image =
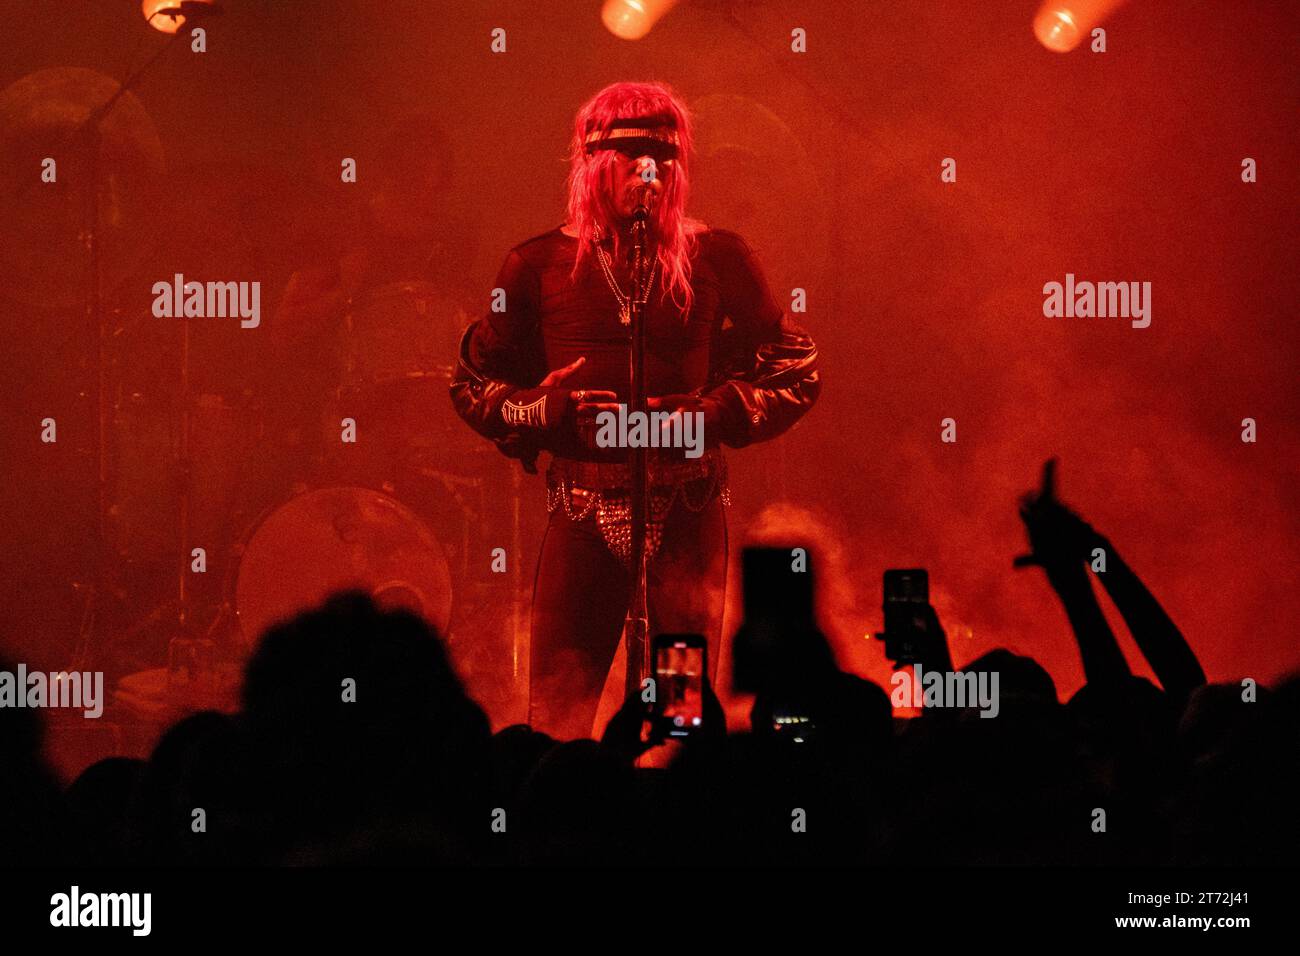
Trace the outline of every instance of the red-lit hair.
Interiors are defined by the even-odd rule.
[[[614,238],[616,256],[620,254],[624,237],[620,235],[616,208],[610,200],[615,175],[619,175],[624,158],[617,150],[598,150],[588,155],[585,144],[587,133],[609,129],[615,121],[654,116],[670,117],[680,142],[672,176],[665,178],[664,189],[653,206],[649,230],[656,249],[661,278],[661,295],[671,292],[672,301],[686,314],[693,303],[690,260],[697,243],[685,210],[689,192],[689,160],[693,146],[690,117],[684,103],[668,85],[656,82],[619,82],[603,88],[581,107],[575,118],[568,182],[567,216],[578,235],[578,250],[572,274],[575,281],[594,258],[593,242],[597,228]]]

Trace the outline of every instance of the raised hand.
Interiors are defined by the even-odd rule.
[[[1041,566],[1061,601],[1074,633],[1089,685],[1112,685],[1127,678],[1131,672],[1092,589],[1085,564],[1097,542],[1103,540],[1089,525],[1056,498],[1056,458],[1044,463],[1041,486],[1037,494],[1026,495],[1021,501],[1020,512],[1030,541],[1031,553],[1014,558],[1014,567]]]
[[[1038,565],[1052,572],[1089,559],[1092,551],[1102,540],[1101,536],[1085,521],[1059,501],[1056,495],[1056,468],[1057,460],[1053,458],[1044,463],[1040,491],[1023,496],[1020,507],[1020,516],[1025,525],[1031,548],[1031,553],[1017,557],[1012,561],[1015,567]]]
[[[571,390],[568,395],[580,424],[591,424],[600,411],[618,411],[617,393],[606,390]],[[539,384],[538,388],[550,388],[559,387],[579,369],[587,361],[584,355],[568,365],[551,371]]]

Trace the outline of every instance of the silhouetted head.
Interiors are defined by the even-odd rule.
[[[63,801],[56,779],[42,756],[43,722],[38,709],[3,706],[0,710],[0,770],[4,776],[0,789],[0,833],[4,834],[3,861],[8,866],[57,865],[69,862],[64,853],[70,842]],[[0,671],[16,676],[17,667],[0,660]],[[26,693],[26,687],[14,687],[15,693]]]
[[[156,864],[215,862],[225,859],[235,860],[241,848],[235,819],[241,811],[243,775],[247,759],[245,739],[236,717],[210,711],[194,714],[179,721],[162,736],[140,773],[132,812],[141,842],[138,848],[144,862]],[[207,833],[221,833],[220,839],[209,839]]]
[[[492,738],[491,746],[495,792],[501,800],[512,800],[518,797],[525,781],[542,758],[557,742],[549,736],[535,731],[526,724],[515,724],[498,731]]]
[[[1252,701],[1243,700],[1243,689],[1240,684],[1227,683],[1201,685],[1191,694],[1178,725],[1179,745],[1186,758],[1191,762],[1212,761],[1224,754],[1231,746],[1263,713],[1269,690],[1261,685],[1256,688],[1256,699]]]
[[[43,725],[39,710],[26,707],[5,706],[0,708],[0,766],[11,767],[40,763],[43,741]],[[0,673],[15,675],[17,671],[16,666],[0,659]],[[28,689],[15,686],[14,692],[25,694]]]
[[[963,667],[962,672],[981,674],[998,674],[999,716],[1009,714],[1013,716],[1055,710],[1060,707],[1055,684],[1050,674],[1033,658],[999,648],[980,656]]]
[[[466,805],[479,801],[488,782],[490,728],[483,712],[467,697],[437,635],[423,620],[405,611],[381,612],[366,594],[348,593],[331,598],[324,606],[270,629],[247,666],[243,691],[244,714],[262,777],[258,796],[272,804],[279,827],[311,831],[346,828],[381,817],[426,810],[465,820]]]
[[[628,845],[634,779],[632,769],[595,741],[579,740],[556,745],[544,756],[525,784],[521,803],[528,862],[615,862]]]

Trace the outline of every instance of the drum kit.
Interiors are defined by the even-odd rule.
[[[206,688],[212,701],[232,698],[230,678],[265,630],[343,589],[366,590],[380,606],[412,610],[446,635],[453,612],[453,579],[465,572],[471,542],[483,519],[485,475],[503,472],[484,453],[492,451],[456,417],[447,393],[459,334],[470,318],[456,295],[423,278],[377,284],[353,294],[325,336],[337,376],[317,385],[318,437],[305,441],[285,435],[256,376],[213,373],[214,367],[267,365],[266,355],[228,354],[267,341],[235,327],[219,341],[195,321],[154,319],[143,305],[108,309],[100,302],[150,261],[152,236],[159,235],[168,255],[157,256],[159,274],[285,275],[294,244],[282,231],[286,201],[249,202],[277,185],[273,177],[209,169],[201,176],[166,174],[161,143],[139,100],[113,80],[90,70],[59,68],[33,73],[0,92],[0,155],[4,168],[39,168],[41,156],[61,157],[57,188],[1,186],[0,294],[49,317],[84,306],[91,341],[84,365],[98,422],[87,465],[97,476],[98,550],[96,580],[79,584],[89,603],[73,657],[74,669],[105,669],[113,656],[160,663],[165,645],[168,665],[124,678],[118,701],[147,711],[144,700]],[[340,443],[339,419],[349,416],[365,424],[363,444]],[[127,626],[109,629],[104,607],[116,595],[125,597]],[[169,219],[159,212],[170,200],[186,208]],[[58,277],[87,276],[82,290]],[[224,190],[201,187],[203,180],[225,183]],[[279,475],[269,463],[289,459]]]
[[[136,568],[135,582],[157,581],[177,552],[184,558],[169,598],[137,620],[121,639],[126,648],[156,649],[168,634],[168,666],[124,677],[120,701],[145,714],[157,708],[159,696],[184,696],[190,702],[231,703],[238,667],[266,630],[342,590],[365,590],[382,608],[411,610],[446,636],[452,617],[454,572],[463,572],[470,540],[481,517],[481,448],[455,413],[447,396],[450,368],[432,363],[437,338],[463,317],[423,283],[399,283],[358,298],[344,318],[337,339],[347,369],[340,385],[322,389],[321,442],[293,461],[289,483],[268,481],[258,463],[284,445],[255,395],[238,400],[207,393],[175,397],[129,386],[141,363],[115,355],[109,510],[112,558],[121,569]],[[339,443],[338,421],[344,411],[368,425],[364,449]],[[205,575],[194,574],[194,547],[205,550]],[[407,349],[400,353],[386,323],[405,332]]]
[[[111,553],[121,568],[138,568],[135,580],[155,579],[177,552],[183,558],[170,599],[139,620],[146,626],[125,636],[125,645],[157,646],[150,634],[172,628],[180,654],[192,656],[191,642],[211,642],[234,665],[275,624],[316,606],[338,590],[368,591],[380,606],[414,611],[445,635],[451,620],[453,559],[467,560],[467,543],[480,516],[482,447],[453,411],[447,392],[451,368],[433,363],[436,341],[464,316],[426,285],[407,281],[357,298],[335,337],[346,367],[341,383],[320,388],[319,442],[304,444],[278,434],[257,395],[172,394],[134,387],[131,380],[157,380],[159,376],[141,372],[140,352],[115,355],[113,417],[109,440]],[[361,448],[339,442],[339,421],[346,414],[366,427]],[[288,449],[288,480],[269,480],[261,463]],[[205,575],[194,574],[194,547],[205,550]],[[402,330],[407,348],[399,352],[393,330]],[[223,655],[211,647],[200,658]]]

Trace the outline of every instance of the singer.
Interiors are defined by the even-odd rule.
[[[691,632],[706,636],[711,680],[716,673],[726,581],[728,485],[721,445],[738,448],[782,434],[812,406],[821,390],[816,345],[779,307],[750,248],[739,236],[687,217],[692,137],[688,110],[666,84],[618,82],[601,90],[577,112],[572,138],[566,224],[514,247],[499,272],[494,309],[464,331],[450,395],[461,418],[533,474],[541,451],[551,455],[546,474],[549,521],[536,570],[531,626],[529,723],[560,740],[591,735],[600,694],[618,646],[631,591],[630,469],[628,448],[596,441],[595,416],[628,404],[630,391],[629,314],[634,274],[630,228],[634,216],[648,216],[649,282],[637,301],[645,303],[647,407],[652,411],[702,413],[704,453],[686,458],[681,448],[660,447],[647,450],[650,497],[646,542],[650,633]]]

